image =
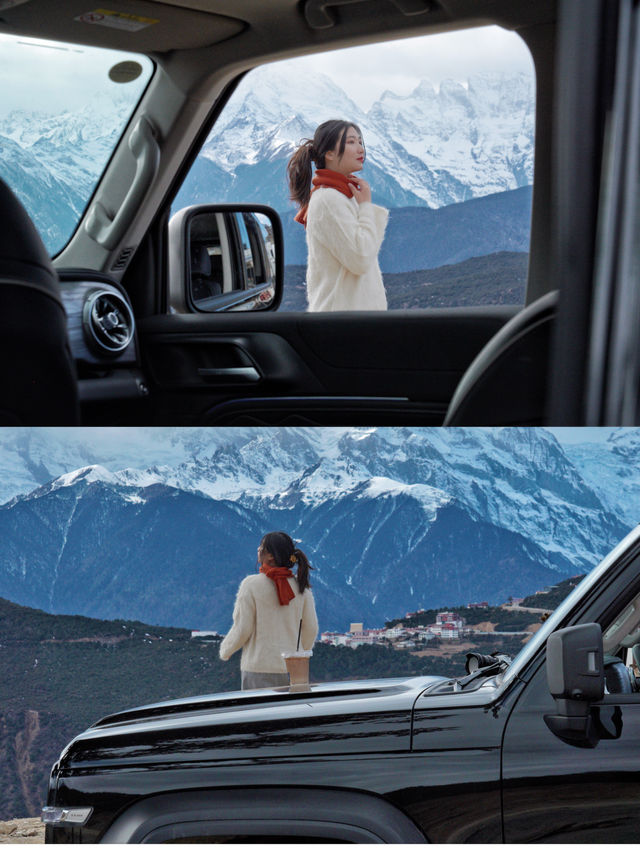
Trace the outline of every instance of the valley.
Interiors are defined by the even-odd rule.
[[[389,309],[394,310],[504,304],[523,305],[528,261],[528,254],[523,252],[500,252],[430,269],[415,270],[408,272],[383,274]],[[306,286],[306,267],[302,265],[292,265],[285,268],[284,295],[280,310],[303,311],[307,309]]]

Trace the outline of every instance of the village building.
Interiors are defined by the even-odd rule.
[[[468,629],[465,628],[465,620],[453,612],[439,612],[436,617],[436,623],[428,628],[433,634],[442,639],[455,640],[468,633]]]
[[[363,623],[351,623],[349,632],[326,631],[321,633],[319,642],[331,644],[335,646],[342,645],[353,648],[363,645],[385,645],[391,642],[395,648],[415,648],[417,641],[426,642],[435,638],[435,634],[429,629],[425,627],[405,628],[401,624],[388,628],[364,628]]]

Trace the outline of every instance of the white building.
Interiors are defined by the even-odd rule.
[[[429,630],[434,634],[442,639],[459,639],[460,636],[467,632],[464,626],[466,621],[453,612],[442,612],[437,614],[436,623],[430,626]]]

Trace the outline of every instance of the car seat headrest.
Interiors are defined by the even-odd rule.
[[[23,205],[4,181],[0,180],[0,283],[22,284],[43,291],[52,298],[62,304],[59,292],[58,278],[47,251],[40,236]]]
[[[549,354],[552,330],[557,311],[558,291],[551,291],[520,311],[500,329],[483,348],[463,375],[451,400],[443,426],[507,426],[514,425],[533,426],[545,423]]]
[[[192,247],[191,268],[192,275],[198,275],[207,277],[211,275],[211,258],[205,246],[201,245]]]

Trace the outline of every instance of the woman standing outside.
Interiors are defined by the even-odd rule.
[[[388,304],[377,259],[388,217],[388,210],[372,203],[369,183],[353,174],[363,169],[365,149],[359,127],[346,121],[329,120],[318,127],[312,140],[306,140],[296,151],[289,161],[287,171],[291,197],[300,207],[295,219],[306,227],[308,252],[307,281],[308,311],[385,310]],[[312,162],[317,167],[312,180]]]
[[[300,648],[311,650],[317,635],[318,627],[314,601],[309,582],[309,572],[312,568],[304,552],[296,547],[290,536],[283,532],[270,532],[263,537],[258,548],[259,573],[247,577],[241,582],[237,595],[233,615],[233,625],[221,644],[219,653],[222,660],[228,660],[238,649],[242,649],[241,664],[241,689],[248,689],[289,685],[289,679],[282,653],[295,650],[300,636]],[[295,564],[297,568],[296,576],[291,569]]]

